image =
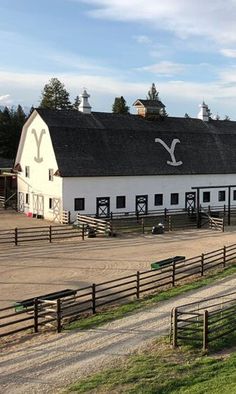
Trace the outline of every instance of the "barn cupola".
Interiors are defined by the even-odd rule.
[[[83,92],[79,97],[80,97],[79,111],[84,113],[87,114],[91,114],[91,108],[92,108],[88,101],[88,99],[90,96],[87,92],[85,88]]]
[[[137,108],[138,114],[139,115],[146,118],[162,117],[165,112],[165,105],[160,101],[159,96],[159,92],[157,92],[156,88],[154,82],[148,92],[148,95],[146,99],[138,99],[134,102],[133,107]]]
[[[200,110],[198,114],[198,119],[200,119],[204,121],[204,122],[208,122],[210,117],[210,111],[207,104],[206,105],[204,101],[203,100],[202,104],[199,105],[200,109]]]

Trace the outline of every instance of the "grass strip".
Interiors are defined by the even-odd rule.
[[[180,285],[162,292],[155,294],[150,295],[142,299],[129,302],[123,305],[113,307],[106,311],[102,311],[97,314],[85,318],[81,318],[78,320],[66,325],[63,330],[84,329],[89,329],[96,326],[99,326],[108,322],[125,317],[133,312],[152,306],[161,301],[168,300],[172,298],[190,291],[192,291],[211,284],[218,280],[225,278],[236,273],[236,264],[234,264],[229,267],[227,267],[224,271],[211,273],[208,277],[205,277],[197,279],[193,282]]]
[[[115,365],[111,368],[95,374],[87,378],[83,379],[69,387],[65,392],[68,393],[90,393],[103,394],[108,393],[145,394],[206,394],[231,394],[235,392],[236,382],[236,353],[225,356],[209,356],[199,351],[182,348],[172,350],[168,344],[167,340],[162,339],[158,339],[148,348],[144,352],[127,357],[125,361],[119,361],[119,365]],[[236,340],[231,345],[236,345]]]

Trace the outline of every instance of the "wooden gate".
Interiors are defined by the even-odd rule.
[[[53,221],[59,223],[61,222],[61,199],[59,198],[53,198],[52,200],[53,216]]]
[[[18,211],[20,212],[24,212],[24,194],[23,192],[19,192],[18,195]]]
[[[140,195],[136,196],[136,214],[141,215],[139,214],[147,215],[148,211],[148,195]]]
[[[185,207],[186,211],[188,211],[190,213],[194,212],[196,207],[196,192],[186,192],[185,195]]]
[[[108,197],[97,197],[96,212],[96,216],[99,217],[109,217],[110,213],[110,198]]]
[[[33,194],[33,217],[39,218],[43,218],[44,216],[44,199],[43,195]]]

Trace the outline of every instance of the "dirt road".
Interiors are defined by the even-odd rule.
[[[146,346],[148,342],[154,338],[168,333],[171,308],[186,303],[195,301],[215,295],[221,295],[235,290],[236,282],[236,274],[208,287],[188,293],[171,300],[159,303],[157,306],[122,319],[88,331],[75,331],[66,333],[35,337],[33,340],[4,349],[1,354],[0,367],[0,394],[43,394],[60,392],[64,387],[80,378],[107,366],[111,365],[133,351]]]

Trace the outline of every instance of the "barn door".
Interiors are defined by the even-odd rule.
[[[136,214],[140,215],[141,214],[147,215],[148,211],[148,196],[146,195],[139,195],[137,196],[136,197]]]
[[[186,192],[185,195],[185,208],[188,212],[189,213],[193,213],[195,211],[196,205],[196,192]]]
[[[60,198],[53,198],[52,201],[53,217],[53,221],[60,223],[61,221],[61,202]]]
[[[33,216],[37,218],[43,218],[44,214],[44,197],[41,195],[33,194]]]
[[[96,211],[96,216],[99,217],[109,217],[110,213],[110,198],[108,197],[99,197],[97,198]]]
[[[23,192],[19,192],[18,195],[18,211],[20,212],[24,212],[24,194]]]

